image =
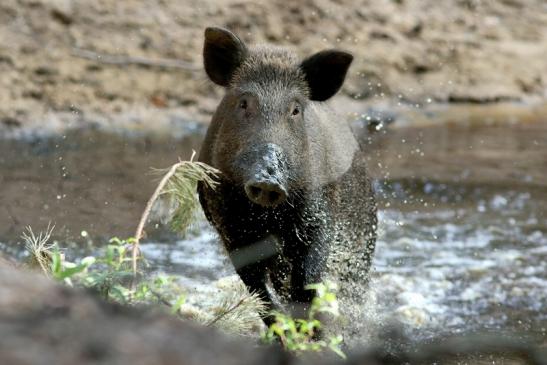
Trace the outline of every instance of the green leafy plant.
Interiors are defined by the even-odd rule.
[[[343,340],[341,335],[332,336],[327,339],[317,340],[316,335],[322,325],[321,321],[317,318],[319,314],[323,313],[331,315],[335,317],[339,316],[339,310],[335,292],[337,288],[335,284],[328,282],[326,283],[320,283],[306,286],[306,289],[315,290],[316,295],[312,301],[307,318],[303,319],[296,319],[283,313],[278,312],[274,312],[275,320],[266,331],[262,334],[262,338],[265,343],[271,343],[280,342],[286,350],[299,354],[308,351],[313,351],[317,352],[329,349],[341,357],[347,358],[341,348]]]
[[[59,272],[52,277],[62,280],[75,280],[78,284],[97,291],[104,299],[124,304],[152,304],[159,303],[169,306],[171,313],[177,313],[185,300],[186,295],[176,283],[176,278],[165,275],[146,277],[135,283],[131,268],[132,260],[130,256],[131,246],[134,242],[134,238],[122,239],[114,236],[105,248],[102,254],[95,257],[87,257],[78,264],[64,263],[59,264],[58,255],[53,254],[52,271]]]
[[[124,304],[154,304],[159,303],[169,306],[171,312],[178,314],[181,307],[185,303],[186,295],[176,282],[176,278],[165,275],[146,277],[136,283],[131,268],[132,264],[131,247],[135,241],[134,238],[122,239],[116,237],[112,238],[103,250],[95,256],[89,256],[82,259],[77,263],[67,261],[64,255],[55,244],[48,241],[54,228],[48,227],[47,232],[36,235],[29,226],[22,237],[25,242],[25,247],[29,253],[31,266],[38,266],[48,276],[70,286],[79,285],[96,291],[106,300],[112,301]]]
[[[102,254],[95,256],[95,264],[93,268],[78,277],[79,283],[84,286],[96,290],[104,299],[124,303],[129,303],[132,298],[132,294],[130,286],[132,277],[131,264],[131,259],[128,255],[130,245],[134,242],[132,238],[124,240],[114,237],[109,242]]]
[[[72,277],[85,271],[95,262],[95,257],[87,257],[81,260],[80,264],[76,264],[65,261],[63,256],[59,250],[56,247],[50,256],[51,260],[51,266],[50,270],[53,278],[59,281],[63,281],[68,284],[72,286],[73,284],[71,279]]]

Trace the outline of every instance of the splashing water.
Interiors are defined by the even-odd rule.
[[[372,274],[371,293],[374,300],[364,300],[363,315],[373,313],[375,317],[366,320],[380,322],[397,320],[402,323],[407,331],[421,338],[479,330],[528,332],[547,338],[547,193],[496,189],[451,187],[439,184],[427,184],[417,189],[409,189],[396,183],[379,189],[381,208],[379,214],[379,235]],[[173,245],[162,243],[143,244],[144,253],[153,266],[180,276],[182,284],[195,291],[196,303],[210,295],[215,281],[235,273],[212,228],[203,222],[198,233]]]

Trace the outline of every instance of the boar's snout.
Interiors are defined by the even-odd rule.
[[[254,203],[266,207],[274,207],[284,202],[287,198],[287,190],[285,186],[285,176],[286,170],[282,152],[279,146],[269,143],[257,149],[252,152],[255,162],[252,168],[250,178],[245,182],[244,187],[247,197]]]
[[[273,207],[285,201],[287,197],[286,190],[276,181],[272,179],[252,179],[245,184],[245,190],[248,197],[254,203],[267,207]]]

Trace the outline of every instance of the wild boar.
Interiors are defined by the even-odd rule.
[[[339,284],[339,299],[361,300],[361,288],[366,285],[376,238],[376,203],[367,173],[363,151],[344,118],[339,117],[325,102],[340,90],[353,58],[351,54],[337,50],[324,50],[301,61],[287,49],[271,46],[248,46],[230,31],[219,28],[206,28],[203,53],[205,71],[213,82],[225,88],[225,94],[213,117],[201,149],[199,160],[222,171],[219,185],[214,191],[202,185],[198,188],[201,203],[207,218],[217,230],[237,272],[250,291],[258,293],[268,304],[287,310],[307,309],[314,293],[305,287],[309,284],[329,280]]]

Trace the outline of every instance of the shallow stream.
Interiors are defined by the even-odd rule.
[[[459,187],[430,183],[409,186],[405,183],[391,182],[389,186],[377,187],[383,206],[379,213],[379,237],[375,256],[372,289],[376,298],[368,303],[375,308],[363,308],[369,317],[373,312],[379,321],[390,322],[396,320],[404,323],[407,330],[423,338],[469,331],[496,331],[534,334],[547,340],[547,193],[540,191],[520,191],[510,188]],[[185,286],[196,291],[201,301],[215,291],[214,283],[225,276],[235,274],[211,227],[203,222],[199,234],[173,244],[156,242],[146,243],[143,248],[145,255],[157,269],[180,275]]]
[[[454,126],[435,132],[428,141],[423,131],[414,134],[424,138],[418,144],[429,160],[421,162],[419,177],[412,175],[412,163],[422,152],[413,156],[414,147],[405,145],[409,153],[396,152],[399,140],[410,141],[408,129],[391,142],[382,142],[401,168],[396,172],[394,167],[383,165],[391,174],[391,180],[377,175],[376,187],[379,203],[379,236],[374,262],[371,297],[362,311],[373,314],[378,321],[401,321],[409,331],[424,339],[442,334],[480,330],[505,331],[538,335],[542,341],[547,340],[547,190],[539,164],[547,162],[547,137],[545,125],[525,124],[534,128],[512,127],[511,133],[495,126],[479,130],[467,125],[460,134]],[[157,179],[146,173],[152,167],[167,167],[180,158],[189,158],[192,148],[198,149],[203,129],[191,136],[172,140],[152,137],[136,138],[93,131],[83,131],[54,138],[25,141],[3,141],[0,145],[0,251],[17,256],[22,251],[19,236],[28,223],[36,230],[43,229],[49,221],[55,223],[60,246],[81,240],[81,231],[88,231],[98,243],[111,236],[130,237]],[[153,271],[162,271],[179,276],[182,284],[194,293],[188,296],[196,301],[214,297],[218,280],[235,274],[212,228],[203,220],[186,239],[173,240],[172,236],[151,232],[142,249]],[[445,177],[456,164],[448,163],[461,150],[453,145],[457,139],[464,145],[473,137],[475,149],[466,149],[469,170],[451,180]],[[506,146],[513,146],[516,164],[503,163],[492,150],[508,153]],[[490,182],[477,160],[499,176],[508,176],[510,180]],[[435,147],[439,135],[449,137],[442,146],[451,145],[443,151]],[[506,143],[519,133],[523,136],[517,143]],[[475,181],[463,181],[462,175],[476,177]],[[371,163],[375,164],[376,155],[371,152]],[[484,145],[492,146],[490,150],[479,150]],[[515,167],[525,169],[515,175]],[[476,151],[475,160],[469,151]],[[434,130],[430,125],[424,131]]]

